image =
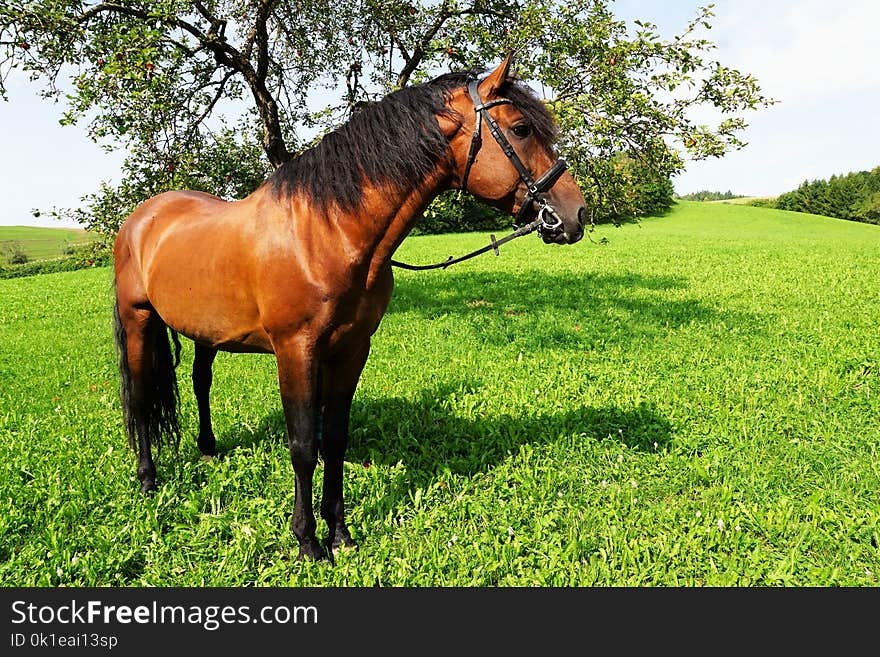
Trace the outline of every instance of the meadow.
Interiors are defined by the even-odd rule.
[[[94,239],[92,234],[80,229],[31,227],[27,226],[0,226],[0,257],[5,264],[8,250],[16,245],[20,246],[29,260],[40,260],[59,257],[65,254],[65,249],[74,246],[86,244]]]
[[[288,529],[294,494],[273,358],[267,356],[219,354],[211,397],[220,457],[202,462],[195,445],[196,409],[189,381],[193,347],[186,339],[179,377],[185,435],[178,454],[166,449],[157,459],[161,490],[152,498],[141,497],[119,410],[115,351],[111,334],[112,270],[107,267],[0,281],[0,586],[877,586],[880,573],[880,226],[736,205],[678,202],[668,215],[618,227],[602,226],[574,247],[547,246],[531,236],[442,272],[397,272],[394,298],[378,332],[354,402],[344,484],[350,527],[361,549],[341,553],[334,564],[295,561],[296,543]],[[433,262],[484,245],[487,234],[408,237],[395,257],[411,262]]]

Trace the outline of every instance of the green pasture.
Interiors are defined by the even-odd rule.
[[[0,264],[5,264],[8,249],[16,244],[20,245],[29,260],[39,260],[60,257],[65,255],[65,248],[69,246],[76,246],[88,243],[94,239],[93,235],[81,229],[20,226],[0,226]]]
[[[339,555],[335,564],[299,562],[288,524],[295,496],[273,361],[268,355],[219,355],[212,398],[220,458],[202,462],[195,444],[196,410],[189,382],[192,348],[186,339],[179,375],[185,436],[179,454],[167,449],[157,458],[161,491],[150,499],[139,495],[134,456],[126,446],[117,396],[116,357],[111,334],[112,275],[109,267],[0,281],[0,586],[31,586],[878,586],[880,565],[880,227],[746,206],[679,202],[669,215],[619,227],[601,227],[575,247],[546,246],[531,236],[445,271],[397,273],[394,299],[378,333],[353,406],[351,443],[345,467],[345,491],[351,529],[361,549]],[[433,262],[484,245],[487,234],[409,237],[395,257],[412,262]]]

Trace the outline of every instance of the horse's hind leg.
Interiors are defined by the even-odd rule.
[[[172,354],[166,326],[157,313],[148,305],[136,304],[117,287],[117,302],[114,309],[115,338],[119,352],[120,390],[123,413],[130,446],[138,451],[138,464],[137,473],[143,493],[156,490],[156,472],[151,451],[152,445],[160,445],[165,441],[171,441],[177,447],[180,432],[177,417],[178,392],[175,370],[179,354],[179,342],[174,339],[176,354]]]
[[[216,442],[212,427],[209,399],[209,395],[212,382],[212,365],[218,350],[196,343],[192,375],[193,388],[198,407],[199,423],[198,445],[203,457],[213,457],[216,453]]]
[[[325,368],[322,378],[324,384],[323,399],[324,404],[323,421],[323,430],[320,446],[321,453],[324,460],[324,481],[321,505],[321,514],[328,526],[327,547],[332,553],[341,547],[357,547],[346,525],[343,495],[343,464],[348,441],[350,410],[356,387],[369,353],[370,344],[368,339],[356,353],[346,353]]]
[[[156,471],[151,451],[151,445],[153,438],[148,414],[150,410],[149,392],[153,386],[152,355],[149,351],[149,347],[154,341],[152,333],[157,330],[151,310],[130,308],[117,308],[117,341],[120,348],[120,371],[122,378],[122,404],[131,446],[137,448],[138,459],[137,474],[143,493],[156,491]]]

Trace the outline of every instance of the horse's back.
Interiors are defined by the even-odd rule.
[[[219,197],[203,192],[187,190],[166,192],[156,195],[139,204],[125,220],[119,230],[116,242],[118,248],[143,238],[145,234],[154,229],[167,230],[173,228],[175,223],[181,223],[209,212],[216,213],[218,209],[228,205],[227,201]]]

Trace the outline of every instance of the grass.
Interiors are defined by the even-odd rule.
[[[85,244],[95,239],[93,235],[81,229],[33,227],[27,226],[0,226],[0,255],[5,263],[5,255],[8,249],[16,244],[20,245],[30,261],[54,258],[64,255],[64,251],[67,246]]]
[[[179,455],[166,451],[159,456],[160,492],[150,500],[139,496],[133,456],[125,446],[116,392],[115,355],[110,331],[111,273],[107,268],[0,281],[0,510],[0,585],[233,586],[877,586],[880,569],[880,458],[880,334],[876,331],[880,302],[880,227],[751,207],[680,202],[666,217],[595,232],[610,242],[551,248],[530,237],[443,272],[398,272],[394,299],[378,333],[354,403],[344,484],[350,524],[361,550],[341,555],[334,566],[292,560],[297,548],[288,528],[294,492],[272,357],[220,354],[214,366],[213,415],[222,457],[206,464],[197,457],[195,401],[188,383],[193,350],[187,340],[179,374],[186,436]],[[396,256],[411,262],[433,262],[483,245],[486,235],[409,237]]]

